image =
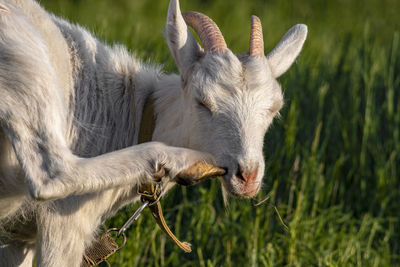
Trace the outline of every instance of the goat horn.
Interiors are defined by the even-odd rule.
[[[227,50],[227,46],[222,34],[215,22],[205,15],[197,12],[186,12],[182,14],[185,21],[189,26],[193,28],[198,35],[204,48],[206,52],[223,52]]]
[[[249,55],[252,56],[264,56],[264,45],[263,38],[262,27],[260,19],[256,16],[252,15],[254,16],[251,16],[251,27],[250,42]]]

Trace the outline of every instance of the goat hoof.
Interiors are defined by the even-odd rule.
[[[176,182],[181,185],[188,186],[194,185],[210,178],[221,176],[225,174],[227,172],[223,169],[218,167],[211,164],[209,164],[203,161],[199,161],[191,166],[189,168],[182,171],[176,176]]]

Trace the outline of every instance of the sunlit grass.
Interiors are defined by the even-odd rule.
[[[263,21],[266,49],[271,50],[291,25],[302,22],[309,26],[309,36],[303,51],[296,64],[280,80],[284,89],[286,105],[267,134],[264,148],[267,166],[264,188],[256,200],[261,201],[267,194],[270,198],[260,206],[254,206],[255,201],[231,199],[228,212],[224,208],[219,185],[215,180],[192,188],[175,188],[163,201],[166,218],[177,235],[193,244],[193,252],[189,254],[182,253],[158,228],[148,212],[143,215],[131,229],[127,246],[110,260],[113,266],[391,266],[400,265],[400,179],[399,175],[400,157],[400,69],[399,18],[400,2],[395,0],[339,1],[262,1],[182,0],[182,10],[198,10],[211,16],[220,26],[230,48],[237,54],[247,50],[251,14],[257,14]],[[82,1],[42,0],[42,4],[52,11],[88,28],[108,43],[117,42],[124,44],[142,59],[164,64],[166,72],[176,70],[162,34],[168,1],[122,0],[86,0]],[[119,226],[136,206],[125,208],[126,213],[111,220],[110,225]]]

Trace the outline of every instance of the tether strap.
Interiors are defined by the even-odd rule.
[[[177,245],[184,251],[188,253],[192,251],[191,248],[191,244],[187,242],[183,242],[178,239],[172,232],[166,223],[163,214],[162,210],[161,203],[157,200],[161,192],[155,192],[155,186],[152,184],[147,184],[142,186],[141,186],[139,190],[139,194],[141,194],[141,199],[143,202],[148,200],[151,204],[148,205],[149,209],[150,209],[153,216],[159,226],[175,243]]]
[[[142,115],[141,123],[139,131],[138,140],[138,144],[146,142],[150,142],[152,140],[152,136],[155,128],[155,123],[154,100],[150,97],[148,97],[145,103]]]

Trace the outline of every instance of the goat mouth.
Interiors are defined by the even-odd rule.
[[[240,182],[238,183],[232,183],[232,179],[235,179],[234,176],[229,177],[228,175],[224,175],[222,180],[220,179],[222,183],[226,190],[231,196],[239,198],[251,198],[255,196],[259,191],[261,187],[261,183],[256,186],[247,185],[247,186]]]
[[[246,198],[250,198],[253,197],[259,192],[260,186],[258,186],[254,189],[251,189],[244,192],[243,193],[242,195]]]

